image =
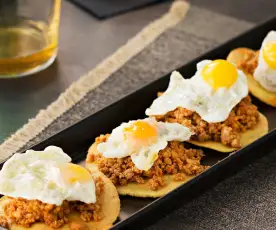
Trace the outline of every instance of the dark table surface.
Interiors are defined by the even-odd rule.
[[[0,104],[1,108],[0,117],[0,142],[19,128],[31,118],[35,116],[39,110],[44,108],[56,99],[60,93],[64,91],[71,83],[90,70],[98,63],[107,56],[112,53],[151,21],[165,13],[170,6],[170,2],[155,5],[141,10],[135,11],[106,20],[100,21],[67,1],[63,1],[61,19],[59,52],[56,62],[49,68],[39,73],[20,79],[4,80],[0,79]],[[272,0],[246,0],[242,1],[238,0],[193,0],[192,4],[214,11],[257,23],[266,19],[276,13],[276,1]]]

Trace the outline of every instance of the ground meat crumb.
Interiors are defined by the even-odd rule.
[[[224,122],[212,123],[208,123],[201,118],[198,113],[182,108],[178,108],[173,111],[167,113],[167,114],[155,117],[158,121],[169,122],[176,122],[184,125],[191,128],[195,133],[192,137],[193,140],[204,141],[212,140],[213,141],[221,142],[222,144],[237,148],[241,147],[240,144],[240,133],[244,132],[249,129],[253,128],[259,121],[259,114],[256,106],[251,103],[251,98],[247,96],[237,105],[233,108],[228,117]]]
[[[68,222],[67,216],[70,212],[70,207],[68,201],[63,202],[62,206],[59,206],[43,203],[37,200],[28,200],[21,198],[10,199],[12,199],[5,207],[5,214],[9,220],[13,223],[20,225],[27,228],[31,226],[34,222],[43,222],[53,228],[58,228],[62,226]]]
[[[243,71],[252,75],[253,75],[254,72],[258,64],[258,61],[259,51],[256,52],[251,50],[247,50],[244,56],[244,59],[237,63],[237,68],[243,70]]]
[[[14,223],[27,228],[31,226],[34,222],[40,222],[44,223],[52,228],[59,228],[68,223],[68,215],[72,212],[76,212],[80,213],[81,219],[87,222],[90,221],[98,221],[101,219],[100,212],[100,205],[97,201],[95,204],[88,204],[78,201],[64,201],[60,206],[49,204],[44,203],[38,200],[29,200],[21,198],[9,198],[10,200],[4,208],[5,215],[10,222]],[[96,194],[97,200],[103,190],[103,182],[101,178],[95,178],[96,190]],[[7,221],[2,220],[2,216],[0,219],[0,225],[7,228]],[[76,224],[74,229],[77,229]],[[83,230],[83,227],[78,229]]]
[[[0,216],[0,226],[2,226],[4,228],[8,228],[8,221],[6,217],[2,216]]]
[[[147,171],[140,170],[136,168],[130,157],[120,158],[104,158],[102,155],[91,153],[91,151],[89,155],[93,155],[93,157],[88,156],[87,161],[96,163],[98,167],[106,176],[110,178],[112,182],[116,185],[125,185],[130,182],[133,182],[141,184],[145,183],[147,178],[149,187],[153,190],[157,190],[165,185],[164,174],[174,175],[180,173],[184,174],[188,176],[192,176],[197,175],[206,169],[207,167],[200,164],[201,159],[203,156],[202,150],[190,149],[185,148],[183,143],[176,141],[171,141],[166,148],[162,150],[158,153],[158,157],[151,168]],[[96,140],[96,144],[100,143],[106,140],[109,135],[97,137]],[[180,177],[175,177],[179,180],[180,180]]]
[[[149,179],[149,187],[154,191],[158,190],[158,188],[163,187],[165,184],[164,178],[161,176],[153,176],[153,178]]]

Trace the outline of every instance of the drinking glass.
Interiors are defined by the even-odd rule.
[[[24,76],[37,72],[49,66],[55,59],[57,54],[60,13],[61,0],[0,0],[0,78],[8,78]]]

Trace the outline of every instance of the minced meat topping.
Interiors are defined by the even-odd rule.
[[[259,51],[256,52],[251,50],[247,50],[244,56],[244,59],[237,63],[237,68],[243,70],[243,71],[252,75],[253,75],[254,72],[258,64]]]
[[[168,143],[167,147],[158,153],[158,157],[153,166],[147,171],[140,170],[136,168],[130,157],[118,158],[106,158],[101,155],[90,153],[87,158],[88,162],[96,163],[100,171],[102,171],[116,185],[125,185],[132,182],[143,184],[148,180],[150,189],[157,190],[161,187],[165,186],[164,174],[174,175],[174,180],[179,181],[184,181],[189,176],[193,176],[197,175],[206,169],[207,167],[200,164],[201,159],[203,156],[202,150],[190,149],[185,148],[183,143],[177,141],[173,141]],[[102,135],[96,139],[96,144],[103,142],[105,142],[109,135]]]
[[[190,128],[195,133],[191,139],[201,141],[206,141],[210,140],[220,142],[225,145],[236,148],[240,148],[240,133],[244,132],[254,127],[258,123],[259,119],[259,114],[256,106],[251,103],[251,98],[247,96],[237,105],[233,108],[228,117],[225,121],[216,123],[209,123],[205,121],[200,117],[198,113],[188,110],[184,108],[178,108],[164,115],[156,116],[155,117],[158,121],[167,122],[174,122],[182,124]]]
[[[21,198],[13,198],[9,197],[10,200],[4,208],[5,216],[0,217],[0,225],[3,227],[8,228],[8,221],[14,224],[20,225],[26,228],[37,222],[41,222],[47,225],[52,228],[59,228],[68,223],[69,222],[68,215],[73,212],[78,212],[82,220],[86,222],[93,221],[98,221],[103,217],[100,214],[100,204],[98,203],[98,199],[104,188],[103,180],[100,178],[95,179],[96,191],[97,202],[93,204],[88,204],[78,201],[65,201],[59,206],[51,204],[47,204],[42,202],[38,200],[29,200]],[[79,226],[78,222],[77,224],[71,223],[70,222],[71,226]]]

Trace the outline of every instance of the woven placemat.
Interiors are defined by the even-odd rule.
[[[28,125],[30,130],[43,127],[43,132],[32,133],[32,137],[24,134],[25,127],[0,147],[0,156],[4,157],[6,153],[15,149],[26,148],[46,138],[92,113],[101,109],[117,100],[189,61],[195,57],[253,26],[252,24],[200,8],[192,6],[183,20],[187,8],[187,4],[178,2],[169,13],[146,28],[126,45],[102,63],[94,70],[78,82],[72,85],[57,101],[66,107],[66,112],[60,108],[52,105],[44,111],[40,112],[37,118],[31,121],[32,126]],[[152,226],[147,230],[190,229],[275,229],[276,199],[276,154],[273,153],[251,165],[233,177],[224,181],[198,198],[167,216]],[[78,91],[76,85],[82,87],[82,91]],[[55,117],[50,113],[54,109]],[[108,69],[102,68],[109,65]],[[70,94],[75,96],[70,98]],[[130,52],[121,52],[126,50]]]

